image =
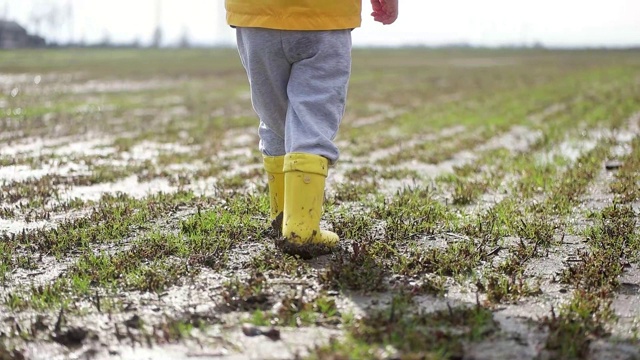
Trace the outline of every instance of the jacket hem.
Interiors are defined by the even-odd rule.
[[[338,30],[353,29],[361,26],[361,17],[355,17],[351,16],[343,17],[337,17],[333,16],[309,18],[307,17],[298,17],[294,18],[290,17],[264,16],[264,15],[228,13],[227,18],[228,24],[233,27],[247,27],[264,28],[282,30]]]

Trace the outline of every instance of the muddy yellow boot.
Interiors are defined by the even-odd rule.
[[[276,237],[282,235],[282,215],[284,210],[285,182],[283,168],[285,155],[282,156],[263,156],[263,163],[268,179],[270,206],[270,218],[271,224],[276,233]]]
[[[338,243],[339,237],[333,232],[322,230],[319,227],[324,199],[325,180],[328,173],[328,160],[321,156],[303,153],[290,153],[285,156],[284,165],[285,187],[285,198],[283,224],[283,238],[284,251],[307,257],[329,253]]]

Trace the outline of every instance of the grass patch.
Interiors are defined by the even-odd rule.
[[[454,308],[433,313],[413,312],[411,296],[397,294],[389,307],[373,313],[349,327],[347,339],[341,342],[335,341],[324,347],[316,348],[310,359],[372,358],[441,359],[445,358],[450,359],[464,357],[464,343],[478,341],[488,338],[498,330],[498,326],[492,317],[491,311],[478,306]]]

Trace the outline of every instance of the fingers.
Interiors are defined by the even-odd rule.
[[[371,15],[373,16],[374,20],[381,23],[385,25],[391,24],[397,19],[397,15],[392,15],[385,13],[379,13],[373,12]]]
[[[398,0],[371,0],[372,7],[373,11],[371,14],[375,21],[379,22],[385,25],[391,24],[397,19],[398,15]]]
[[[391,21],[389,17],[385,14],[380,14],[372,13],[371,15],[373,16],[374,20],[381,23],[386,25],[392,23],[389,21]]]

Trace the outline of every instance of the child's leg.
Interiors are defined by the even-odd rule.
[[[329,165],[338,159],[339,151],[333,142],[344,112],[348,80],[350,75],[351,57],[351,35],[349,30],[337,31],[295,32],[283,33],[283,46],[288,59],[293,63],[287,91],[289,102],[285,132],[285,143],[287,154],[284,159],[285,197],[283,224],[284,250],[305,257],[309,257],[329,252],[338,245],[339,239],[338,235],[332,232],[320,229],[325,183]]]
[[[250,81],[253,106],[261,121],[259,132],[261,140],[260,148],[265,155],[278,156],[293,152],[309,153],[326,157],[332,164],[338,159],[339,153],[333,142],[345,109],[346,96],[351,67],[351,30],[319,31],[285,31],[256,28],[237,28],[237,40],[239,52]]]
[[[289,81],[291,66],[282,49],[280,31],[267,29],[253,28],[237,28],[236,33],[239,53],[250,82],[252,104],[260,120],[259,134],[260,138],[260,149],[265,156],[285,156],[285,123],[288,104],[287,86]]]
[[[274,30],[245,28],[237,28],[237,43],[242,62],[247,72],[251,87],[251,97],[253,106],[260,119],[259,133],[260,139],[259,147],[264,156],[263,161],[268,180],[270,207],[270,217],[271,223],[277,235],[281,234],[282,228],[282,215],[284,208],[284,181],[283,164],[285,152],[285,123],[288,104],[287,89],[291,67],[282,50],[279,32]]]
[[[331,164],[338,160],[339,152],[333,141],[344,113],[348,84],[351,68],[351,30],[336,30],[334,31],[305,31],[283,32],[283,45],[287,58],[293,63],[287,89],[289,104],[286,121],[285,136],[286,153],[306,153],[319,155],[328,159]]]

